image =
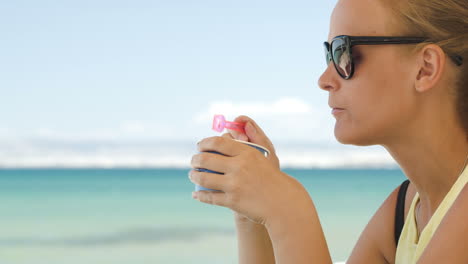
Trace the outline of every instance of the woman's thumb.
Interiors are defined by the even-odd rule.
[[[258,128],[254,122],[248,121],[245,126],[245,133],[249,139],[250,142],[261,145],[261,146],[265,147],[271,151],[275,151],[272,149],[272,145],[271,143],[267,137],[260,128]]]
[[[250,140],[250,141],[255,143],[258,139],[257,131],[255,127],[251,122],[247,122],[244,129],[245,129],[245,133]]]
[[[275,165],[279,167],[279,161],[277,156],[276,155],[274,147],[272,143],[263,131],[256,123],[256,122],[249,118],[245,116],[240,116],[234,121],[239,122],[245,122],[245,128],[244,126],[245,135],[243,136],[247,136],[250,142],[257,144],[266,148],[270,151],[270,154],[269,159],[271,159]]]
[[[248,140],[249,141],[253,143],[258,144],[269,149],[272,153],[273,150],[274,152],[272,144],[263,131],[256,123],[255,121],[250,118],[246,116],[239,116],[233,121],[237,122],[241,122],[245,123],[245,127],[244,128],[245,132],[245,136],[247,136]]]

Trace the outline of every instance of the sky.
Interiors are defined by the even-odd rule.
[[[220,134],[210,130],[213,114],[224,114],[229,121],[240,115],[250,116],[261,126],[284,157],[284,164],[294,166],[326,166],[366,164],[374,166],[394,163],[381,147],[360,147],[340,145],[333,136],[334,119],[328,106],[328,93],[318,88],[317,81],[325,66],[322,43],[327,40],[329,19],[336,1],[245,1],[151,1],[147,0],[121,1],[43,1],[1,1],[0,4],[0,133],[0,167],[83,166],[185,166],[199,139]]]

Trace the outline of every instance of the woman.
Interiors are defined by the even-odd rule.
[[[379,144],[386,148],[401,167],[410,183],[397,188],[391,193],[371,219],[358,240],[347,263],[468,263],[468,251],[465,246],[468,241],[468,172],[466,165],[468,153],[468,2],[464,0],[340,0],[333,11],[328,42],[326,48],[328,66],[319,80],[319,86],[329,93],[329,103],[336,121],[334,135],[340,143],[364,146]],[[231,208],[235,213],[238,239],[239,239],[239,263],[331,263],[330,255],[313,201],[300,183],[290,176],[280,171],[279,163],[272,144],[257,124],[245,115],[235,119],[246,123],[246,134],[231,133],[202,140],[198,145],[199,151],[214,150],[227,156],[208,153],[193,155],[192,168],[206,168],[225,173],[224,177],[192,170],[190,176],[194,183],[224,192],[196,192],[193,197],[202,202]],[[272,154],[267,160],[256,150],[232,140],[232,137],[251,141],[269,148]],[[401,231],[398,226],[398,218],[404,225]]]

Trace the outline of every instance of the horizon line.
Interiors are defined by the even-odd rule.
[[[52,170],[56,169],[85,170],[93,169],[102,170],[117,170],[121,169],[136,170],[190,170],[192,167],[176,166],[0,166],[0,170]],[[344,165],[342,166],[285,166],[280,168],[280,170],[400,170],[400,167],[395,165],[387,166],[348,166]]]

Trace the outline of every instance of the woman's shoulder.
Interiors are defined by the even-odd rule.
[[[362,263],[395,263],[396,248],[395,237],[395,220],[396,208],[400,184],[391,192],[370,220],[360,237],[347,263],[353,264]],[[450,257],[455,258],[461,258],[465,257],[468,261],[468,252],[465,247],[468,235],[468,226],[466,222],[468,215],[468,184],[466,184],[458,196],[453,205],[447,213],[445,217],[427,248],[429,252],[433,252],[432,256],[421,256],[428,258],[438,257],[441,259]],[[414,185],[410,183],[406,191],[404,213],[404,221],[406,221],[410,208],[417,191]],[[448,241],[452,242],[451,247],[453,251],[458,250],[456,256],[452,255],[448,256],[446,251],[441,250]],[[467,263],[464,258],[462,262],[449,262],[452,263]],[[370,262],[365,262],[368,260],[373,260]],[[438,255],[434,255],[436,251]]]
[[[394,233],[395,227],[395,217],[398,194],[400,186],[397,186],[388,196],[370,220],[360,237],[347,263],[364,263],[361,261],[372,259],[374,263],[394,263],[395,259],[396,249],[395,237]],[[406,219],[412,201],[416,193],[416,190],[412,184],[409,184],[406,193],[405,202],[404,219]]]

